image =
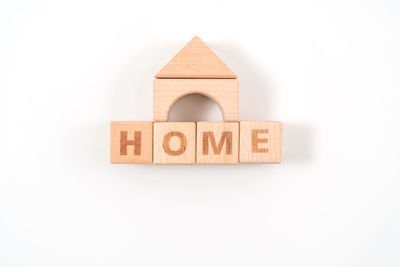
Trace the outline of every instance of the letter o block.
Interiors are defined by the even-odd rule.
[[[282,122],[254,121],[240,121],[240,162],[255,163],[280,163],[281,161],[282,131]]]
[[[192,122],[162,122],[158,123],[154,123],[154,164],[194,164],[195,162],[196,129],[196,124]]]
[[[197,122],[197,163],[202,164],[238,164],[239,138],[239,123],[235,122]]]
[[[111,122],[110,129],[110,139],[111,144],[110,157],[111,163],[152,163],[153,157],[153,122],[122,122]]]

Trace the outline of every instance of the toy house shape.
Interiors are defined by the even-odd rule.
[[[180,51],[156,74],[154,82],[153,101],[153,115],[156,122],[168,121],[169,112],[174,104],[181,98],[190,94],[202,94],[217,103],[221,110],[225,121],[239,121],[239,94],[237,77],[209,47],[198,37],[195,37]]]

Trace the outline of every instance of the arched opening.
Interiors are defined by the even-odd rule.
[[[207,97],[201,94],[190,94],[178,99],[173,105],[169,112],[168,121],[177,122],[182,122],[211,121],[224,121],[222,113],[220,108],[214,101]]]

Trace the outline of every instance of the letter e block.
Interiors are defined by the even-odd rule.
[[[154,164],[194,164],[195,162],[196,129],[196,124],[193,122],[156,122],[154,125]]]
[[[253,121],[240,121],[240,162],[255,163],[280,163],[281,161],[282,131],[282,122]]]
[[[111,144],[110,155],[111,163],[152,163],[153,153],[153,122],[111,122],[110,131]]]
[[[239,155],[239,122],[197,122],[197,163],[202,164],[237,164]]]

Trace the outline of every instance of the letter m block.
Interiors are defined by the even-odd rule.
[[[197,163],[202,164],[238,164],[239,139],[239,122],[197,122]]]

